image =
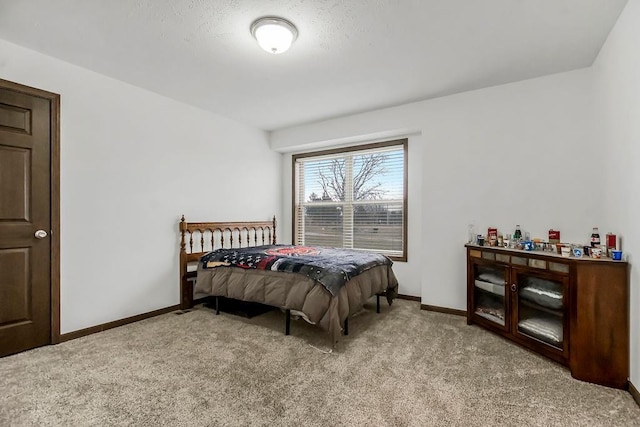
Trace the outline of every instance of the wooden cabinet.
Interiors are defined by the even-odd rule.
[[[467,323],[481,326],[567,366],[576,379],[618,388],[627,388],[629,369],[629,298],[628,263],[607,259],[567,258],[551,253],[525,251],[467,245]]]

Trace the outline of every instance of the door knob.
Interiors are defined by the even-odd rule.
[[[35,237],[38,239],[42,239],[46,237],[47,237],[47,232],[44,230],[40,229],[35,232]]]
[[[511,289],[514,293],[515,292],[517,288],[516,285],[517,284],[513,284],[511,285]]]

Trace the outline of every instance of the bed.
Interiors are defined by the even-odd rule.
[[[180,223],[181,241],[180,248],[181,308],[186,311],[202,298],[215,298],[216,306],[220,297],[272,306],[285,311],[285,334],[289,333],[291,315],[296,315],[326,331],[335,345],[342,332],[348,333],[348,317],[363,309],[364,304],[372,297],[376,296],[378,312],[380,308],[380,296],[386,297],[389,306],[397,295],[398,283],[388,258],[378,255],[368,257],[368,264],[349,269],[349,255],[335,255],[335,248],[318,248],[276,244],[276,220],[247,222],[206,222],[190,223],[182,216]],[[302,255],[311,259],[311,267],[293,263]],[[328,273],[314,268],[319,265],[324,267],[327,260],[332,258],[339,262],[327,266]],[[350,251],[356,259],[363,252]],[[345,276],[341,282],[339,275]]]

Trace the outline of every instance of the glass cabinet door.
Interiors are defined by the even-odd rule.
[[[536,275],[535,273],[515,270],[515,279],[515,294],[514,333],[520,337],[531,339],[544,343],[559,351],[566,351],[565,342],[565,307],[567,299],[568,280],[565,276],[543,275]]]
[[[480,263],[473,263],[471,272],[473,283],[473,311],[474,315],[488,321],[489,324],[506,331],[509,329],[509,323],[506,318],[507,314],[507,300],[505,290],[505,286],[508,276],[508,267],[494,264],[488,265]]]

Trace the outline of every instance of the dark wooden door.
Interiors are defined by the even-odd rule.
[[[51,158],[51,100],[31,95],[0,84],[0,357],[51,343]]]

